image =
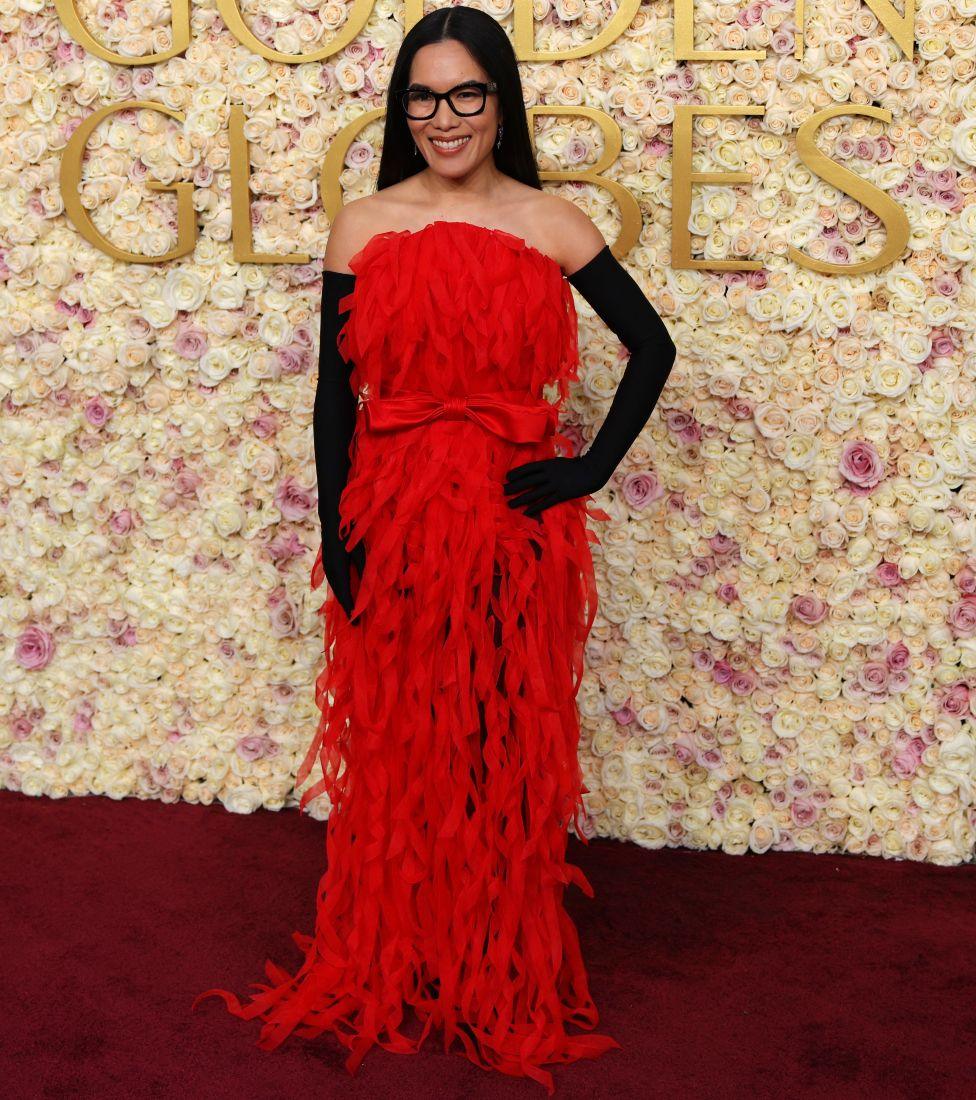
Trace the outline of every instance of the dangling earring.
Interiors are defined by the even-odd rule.
[[[420,154],[419,148],[418,146],[415,141],[414,146],[414,152],[418,157]]]
[[[503,125],[500,124],[498,130],[497,139],[495,145],[496,149],[500,149],[502,140],[503,129]]]

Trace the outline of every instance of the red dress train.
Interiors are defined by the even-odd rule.
[[[320,760],[323,778],[303,794],[300,807],[324,790],[331,804],[313,935],[291,934],[306,958],[294,976],[268,959],[265,983],[246,1007],[228,990],[210,989],[196,997],[221,996],[234,1015],[265,1020],[258,1046],[273,1050],[292,1032],[308,1039],[330,1030],[351,1051],[345,1066],[354,1074],[371,1045],[414,1054],[434,1026],[481,1067],[532,1078],[554,1092],[553,1077],[541,1065],[593,1057],[621,1044],[592,1032],[598,1022],[574,925],[562,905],[569,882],[594,895],[582,871],[565,861],[568,823],[585,841],[576,695],[597,600],[586,517],[610,518],[583,499],[557,504],[533,518],[509,506],[501,487],[513,465],[557,455],[556,406],[542,400],[542,386],[557,383],[560,404],[578,370],[577,323],[571,288],[554,260],[514,235],[464,222],[435,221],[420,230],[380,232],[349,263],[357,277],[338,347],[354,365],[353,388],[361,394],[350,474],[339,507],[348,547],[364,539],[366,564],[351,623],[327,586],[323,605],[325,663],[315,686],[321,721],[297,776],[299,785]],[[407,1006],[424,1025],[414,1040],[401,1031]],[[320,550],[310,575],[313,590],[324,582]]]

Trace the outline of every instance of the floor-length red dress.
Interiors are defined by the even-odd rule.
[[[557,406],[543,400],[542,386],[556,382],[560,404],[579,368],[576,313],[570,285],[555,261],[514,234],[461,221],[438,220],[420,230],[379,232],[349,262],[357,277],[338,347],[354,365],[353,387],[361,396],[349,477],[339,508],[349,548],[364,539],[366,563],[351,622],[326,586],[324,617],[325,664],[315,686],[321,722],[297,777],[301,784],[319,759],[324,777],[305,792],[300,805],[325,790],[331,803],[314,935],[292,934],[306,959],[294,976],[268,959],[269,981],[245,1008],[225,989],[199,994],[221,996],[235,1016],[265,1019],[258,1046],[272,1050],[291,1032],[308,1039],[332,1031],[351,1052],[345,1066],[354,1074],[371,1045],[415,1054],[432,1027],[443,1028],[445,1050],[459,1039],[468,1058],[484,1068],[531,1077],[553,1092],[553,1077],[540,1065],[594,1057],[621,1044],[592,1032],[598,1022],[574,925],[562,905],[569,882],[594,895],[581,870],[565,861],[568,824],[583,812],[576,694],[597,599],[586,516],[609,518],[586,498],[556,504],[534,518],[510,506],[501,486],[508,468],[570,451],[556,430]],[[409,1005],[424,1026],[414,1040],[400,1030]],[[324,582],[320,550],[312,569],[312,588]]]

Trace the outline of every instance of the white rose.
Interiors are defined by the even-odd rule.
[[[234,813],[247,814],[259,809],[262,804],[261,792],[253,787],[242,784],[226,790],[220,800],[227,810]]]
[[[247,288],[241,274],[223,276],[215,280],[209,289],[209,300],[218,308],[224,310],[238,309],[243,306],[246,296]]]
[[[269,311],[261,315],[258,327],[258,332],[262,340],[270,347],[279,347],[287,345],[293,338],[293,328],[286,315],[277,311]]]
[[[235,500],[226,500],[208,511],[208,517],[216,534],[223,540],[241,530],[246,514],[241,504]]]
[[[214,385],[226,377],[237,365],[236,361],[228,347],[221,346],[208,349],[198,362],[198,371],[208,385]]]
[[[953,131],[952,148],[953,154],[964,163],[976,167],[976,117],[971,117],[956,124]]]
[[[186,268],[174,268],[165,277],[162,287],[162,299],[176,310],[192,312],[200,307],[206,298],[207,286],[197,273]]]

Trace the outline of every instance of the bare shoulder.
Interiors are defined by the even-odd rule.
[[[384,217],[390,216],[384,208],[389,205],[375,195],[369,195],[344,203],[331,223],[323,263],[324,269],[340,272],[351,273],[348,261],[360,251],[372,236],[384,228]]]
[[[548,251],[567,276],[576,271],[597,254],[607,243],[602,233],[583,210],[572,201],[557,195],[547,195],[544,209],[546,236],[550,244]]]

